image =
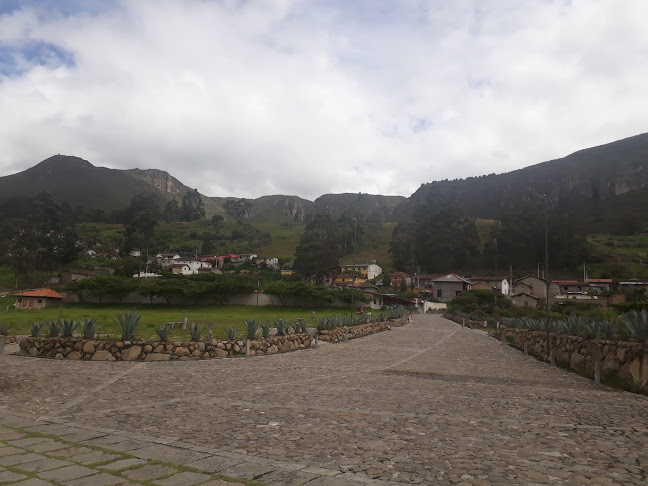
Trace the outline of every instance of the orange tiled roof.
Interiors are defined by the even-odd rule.
[[[30,290],[15,294],[13,296],[20,297],[27,297],[48,298],[63,299],[63,296],[57,292],[51,289],[36,289],[34,290]]]

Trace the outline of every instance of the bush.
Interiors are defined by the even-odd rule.
[[[59,335],[60,331],[60,327],[58,322],[56,321],[49,321],[48,323],[47,321],[48,333],[48,337],[52,338],[60,336]]]
[[[31,337],[38,337],[41,331],[44,326],[44,323],[43,323],[36,322],[31,324],[30,329]]]
[[[190,334],[190,340],[196,342],[200,341],[201,335],[204,329],[204,326],[200,326],[194,323],[192,323],[189,327],[188,329]]]
[[[303,319],[296,319],[293,325],[293,329],[296,334],[303,333],[306,331],[306,324]]]
[[[276,319],[275,321],[274,319],[274,324],[277,330],[277,335],[281,336],[285,335],[288,330],[288,326],[285,320],[286,319]]]
[[[81,322],[82,327],[82,331],[84,339],[88,339],[90,340],[95,338],[96,333],[98,329],[97,322],[95,319],[87,318]]]
[[[10,327],[9,323],[4,322],[0,322],[0,335],[8,335],[8,334]]]
[[[271,326],[269,322],[264,322],[266,323],[261,324],[261,331],[262,335],[264,338],[268,338],[270,334],[271,328]]]
[[[67,338],[71,338],[74,332],[80,323],[72,319],[61,319],[59,324],[62,335],[62,337]]]
[[[134,312],[128,312],[130,313],[118,314],[116,321],[113,317],[112,319],[117,326],[121,333],[121,341],[131,341],[135,339],[135,332],[137,328],[139,321],[142,316],[138,315]]]
[[[259,328],[259,321],[255,320],[245,320],[246,336],[247,339],[254,339],[257,332]]]
[[[236,329],[233,327],[229,327],[225,329],[226,338],[231,341],[231,340],[235,340],[236,336]]]
[[[161,342],[167,342],[172,328],[172,324],[164,324],[164,325],[155,329],[155,330]]]
[[[622,316],[621,321],[631,337],[641,342],[648,339],[648,311],[645,309],[641,311],[632,311]]]

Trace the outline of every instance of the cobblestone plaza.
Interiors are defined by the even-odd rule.
[[[251,479],[268,485],[435,484],[645,484],[648,456],[648,398],[595,385],[589,380],[540,362],[476,330],[467,329],[436,315],[416,315],[410,325],[339,344],[323,344],[317,349],[262,357],[164,362],[91,362],[0,356],[0,484],[44,485],[59,484],[134,484],[146,480],[160,485],[222,484],[218,475]]]

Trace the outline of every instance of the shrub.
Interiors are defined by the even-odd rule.
[[[172,326],[171,324],[164,324],[164,325],[155,329],[155,331],[161,341],[164,342],[168,341]]]
[[[387,318],[390,319],[397,319],[403,316],[405,312],[405,308],[400,305],[389,308],[387,311]]]
[[[59,335],[60,331],[60,327],[58,322],[56,321],[49,321],[48,323],[47,321],[48,333],[48,337],[52,338],[60,336]]]
[[[111,318],[115,323],[118,327],[121,333],[121,337],[122,341],[131,341],[135,339],[135,332],[137,328],[139,321],[142,316],[138,315],[134,312],[128,312],[130,313],[118,314],[117,319]]]
[[[641,342],[648,339],[648,311],[645,309],[639,312],[635,310],[621,316],[621,321],[627,330],[630,336]]]
[[[274,319],[274,324],[277,330],[277,335],[281,336],[285,335],[288,329],[287,323],[286,323],[285,319],[276,319],[275,321]]]
[[[35,322],[31,324],[30,329],[31,337],[38,337],[41,331],[44,326],[44,323]]]
[[[256,320],[245,320],[246,336],[247,339],[254,339],[257,332],[259,328],[259,322]]]
[[[74,332],[80,323],[72,319],[67,319],[65,318],[60,320],[59,324],[62,335],[62,337],[67,338],[71,338]]]
[[[200,341],[201,335],[204,330],[204,326],[201,326],[194,323],[192,323],[188,328],[190,335],[190,340],[196,342]]]
[[[236,329],[233,327],[229,327],[225,329],[226,338],[229,340],[235,340],[236,336]]]
[[[264,338],[268,338],[270,334],[271,328],[271,326],[269,322],[264,322],[266,323],[261,324],[261,331],[262,335]]]
[[[0,335],[8,335],[9,330],[10,326],[9,323],[3,322],[0,321]]]
[[[82,331],[84,339],[94,339],[98,328],[96,320],[91,318],[87,318],[81,321]]]
[[[306,331],[306,324],[303,319],[297,318],[299,319],[296,319],[293,325],[293,329],[296,334],[303,333]]]
[[[588,320],[580,315],[572,314],[574,315],[568,315],[564,320],[560,321],[559,325],[561,330],[568,334],[573,335],[577,335],[581,334],[585,332],[588,324]]]

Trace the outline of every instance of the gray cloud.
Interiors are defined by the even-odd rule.
[[[548,2],[478,1],[430,2],[312,2],[281,0],[262,2],[162,1],[119,2],[104,10],[66,11],[64,15],[48,15],[38,5],[0,14],[0,70],[0,131],[4,150],[0,154],[0,171],[7,173],[22,170],[55,153],[81,156],[98,165],[120,168],[161,168],[208,195],[254,197],[275,192],[312,198],[327,192],[366,192],[408,195],[425,181],[507,171],[565,155],[573,151],[646,131],[648,96],[642,84],[647,72],[648,34],[641,21],[648,17],[648,4],[640,0]],[[30,45],[54,46],[39,56],[25,48]]]

